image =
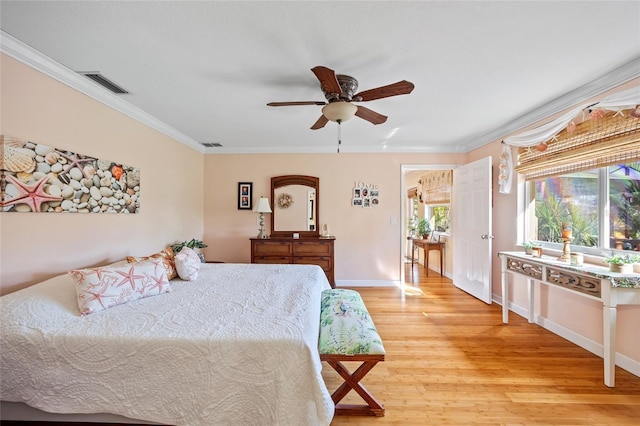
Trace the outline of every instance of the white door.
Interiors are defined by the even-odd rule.
[[[487,157],[455,169],[453,173],[452,209],[453,213],[452,229],[453,249],[453,281],[454,285],[486,303],[491,304],[491,279],[492,231],[491,209],[492,201],[491,183],[492,157]]]

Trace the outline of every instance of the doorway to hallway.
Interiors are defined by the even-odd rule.
[[[427,268],[432,269],[431,273],[440,275],[440,260],[438,256],[442,255],[443,275],[452,278],[453,262],[450,227],[452,174],[457,165],[444,165],[418,164],[418,165],[401,165],[401,192],[402,196],[401,207],[402,232],[400,236],[402,249],[400,254],[401,268],[401,282],[405,282],[405,265],[419,261],[419,267],[424,260]],[[430,250],[425,259],[423,247],[414,250],[412,238],[422,238],[418,233],[418,223],[421,219],[428,224],[430,241],[443,243],[443,251]]]

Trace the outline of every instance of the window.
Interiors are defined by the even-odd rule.
[[[544,242],[546,247],[562,249],[561,227],[565,223],[570,224],[572,229],[571,245],[586,253],[601,256],[605,250],[640,250],[640,121],[635,110],[619,110],[609,109],[584,110],[572,120],[583,120],[576,125],[573,121],[566,124],[564,116],[561,125],[567,127],[546,142],[535,147],[520,146],[515,170],[525,177],[524,240]]]
[[[450,204],[444,205],[425,205],[425,216],[429,221],[434,232],[446,233],[449,234],[450,232]]]
[[[561,226],[563,222],[572,224],[572,245],[592,248],[592,254],[600,254],[601,249],[640,250],[640,162],[636,161],[612,165],[604,167],[529,180],[526,185],[526,215],[525,234],[528,240],[550,243],[558,243],[557,248],[561,247]]]

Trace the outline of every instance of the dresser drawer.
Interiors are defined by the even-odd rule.
[[[332,260],[330,257],[312,256],[305,256],[303,257],[293,257],[292,263],[297,264],[306,264],[317,265],[321,267],[325,272],[330,272],[332,269]]]
[[[251,263],[262,264],[288,264],[292,263],[292,258],[285,256],[254,256]]]
[[[253,256],[292,256],[292,245],[287,242],[277,241],[262,240],[258,241],[253,241]]]
[[[332,253],[332,249],[333,245],[328,241],[293,241],[293,256],[330,256]]]

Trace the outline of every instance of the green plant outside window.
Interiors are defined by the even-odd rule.
[[[589,248],[627,250],[640,250],[640,162],[631,162],[602,168],[537,179],[529,182],[527,220],[528,232],[525,236],[527,240],[549,243],[561,243],[561,225],[564,221],[572,225],[572,245]]]

